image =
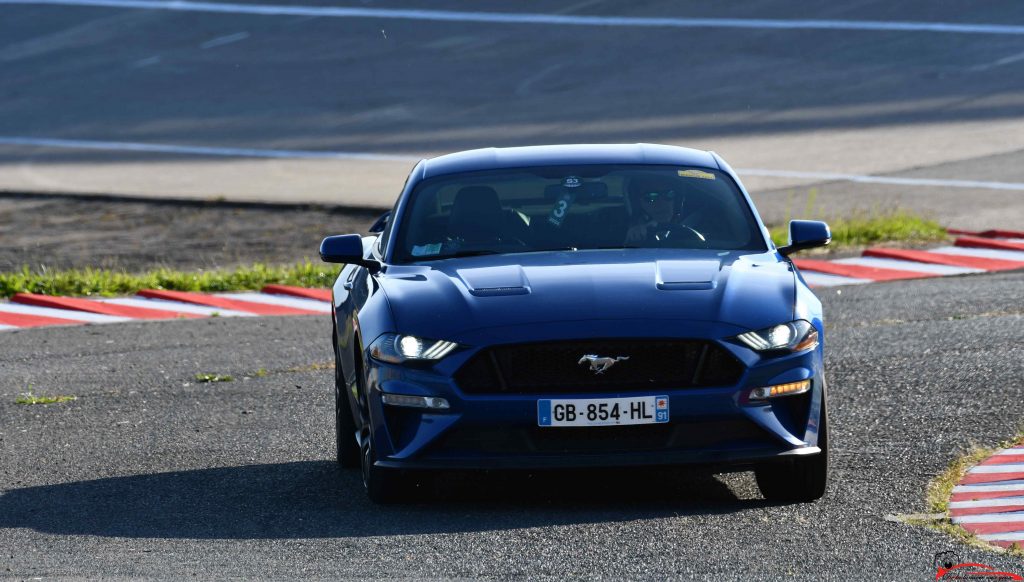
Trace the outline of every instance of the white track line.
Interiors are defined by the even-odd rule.
[[[814,272],[806,270],[801,270],[801,274],[809,286],[810,285],[816,287],[826,287],[844,285],[866,284],[872,282],[871,280]]]
[[[1024,506],[1024,497],[1019,496],[1013,497],[1005,497],[982,500],[962,501],[950,501],[948,506],[952,509],[960,509],[986,507],[1017,506]]]
[[[947,254],[979,257],[986,258],[1001,259],[1015,261],[1024,262],[1024,251],[1014,251],[1008,250],[949,246],[932,249],[928,252]]]
[[[0,331],[6,331],[20,329],[22,329],[16,326],[14,326],[0,324]]]
[[[123,298],[99,299],[98,301],[106,303],[151,309],[211,316],[216,315],[224,317],[251,317],[256,315],[243,312],[172,301],[137,297]]]
[[[997,482],[999,483],[982,484],[960,485],[955,486],[952,493],[974,493],[997,492],[1003,492],[1020,491],[1024,494],[1024,482]]]
[[[858,257],[854,258],[840,259],[831,262],[838,264],[856,265],[877,268],[893,269],[942,275],[952,275],[987,272],[983,269],[941,265],[894,259],[870,257]]]
[[[272,294],[254,293],[218,293],[217,296],[251,302],[278,305],[326,313],[331,313],[332,307],[330,303],[316,300]]]
[[[0,4],[82,6],[261,15],[313,16],[341,18],[365,18],[505,24],[528,24],[572,26],[667,28],[727,28],[795,30],[842,30],[896,32],[926,32],[972,34],[1024,35],[1024,26],[1015,25],[930,22],[898,22],[843,20],[793,19],[684,18],[662,17],[634,17],[450,11],[318,6],[245,4],[178,0],[171,2],[140,0],[0,0]]]
[[[91,313],[67,309],[59,309],[12,303],[0,303],[0,311],[19,314],[43,316],[75,321],[80,321],[94,323],[113,323],[133,321],[131,318],[119,317]]]
[[[0,145],[6,145],[111,151],[120,151],[150,153],[161,153],[226,157],[241,157],[287,159],[307,159],[393,161],[412,162],[419,161],[421,157],[371,153],[265,149],[197,146],[108,141],[78,140],[6,136],[0,136]],[[0,0],[1,4],[6,0]]]
[[[993,454],[993,456],[1006,455],[1024,455],[1024,447],[1019,448],[1010,448],[1001,450]]]
[[[1012,464],[990,465],[979,465],[971,468],[968,472],[970,474],[992,474],[1015,473],[1024,473],[1024,464],[1016,463],[1010,463]]]

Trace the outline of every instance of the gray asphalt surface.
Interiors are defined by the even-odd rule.
[[[0,335],[0,574],[14,577],[297,578],[509,577],[678,579],[933,580],[932,556],[955,548],[964,558],[1023,572],[1021,559],[965,547],[939,533],[884,520],[884,515],[921,512],[926,483],[973,443],[991,445],[1014,434],[1024,411],[1024,309],[1024,272],[825,289],[834,471],[827,497],[814,504],[772,505],[761,500],[750,474],[712,476],[683,470],[578,472],[555,475],[455,475],[443,480],[433,501],[402,507],[377,508],[364,499],[357,473],[337,471],[332,461],[331,369],[315,369],[330,359],[328,319],[315,317],[222,319],[28,330]],[[30,387],[37,394],[75,394],[75,402],[44,406],[15,405],[14,398]],[[233,383],[195,384],[196,372],[233,374]]]
[[[1024,36],[1003,35],[697,28],[677,29],[495,24],[223,14],[51,6],[4,6],[0,32],[0,135],[208,146],[370,152],[409,157],[407,161],[251,159],[0,146],[0,190],[52,191],[390,206],[415,158],[467,148],[565,142],[664,142],[717,150],[736,167],[989,181],[1024,181],[1024,96],[1022,82]],[[539,6],[496,0],[475,3],[437,2],[422,8],[583,15],[959,22],[1022,24],[1024,9],[1014,0],[970,4],[879,0],[792,2],[773,0],[746,3],[582,1],[560,0]],[[1024,221],[1024,194],[1020,191],[859,184],[749,175],[746,179],[767,219],[800,215],[805,204],[788,202],[791,192],[803,201],[813,187],[826,217],[896,205],[934,216],[950,226],[965,228],[1020,228]],[[408,7],[398,1],[349,3],[378,9]],[[309,0],[308,5],[347,5]]]

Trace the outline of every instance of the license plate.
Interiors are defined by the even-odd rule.
[[[538,400],[538,426],[597,426],[665,423],[669,422],[669,400],[666,395],[641,397],[584,399],[548,399]]]

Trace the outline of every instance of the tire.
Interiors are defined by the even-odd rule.
[[[334,331],[334,343],[336,356],[335,369],[335,410],[336,432],[336,461],[341,468],[351,469],[359,467],[361,463],[361,453],[355,438],[356,428],[351,409],[340,360],[337,356],[337,332]]]
[[[412,497],[414,485],[402,471],[380,467],[376,466],[377,457],[372,441],[372,437],[368,437],[365,441],[362,452],[362,475],[364,487],[369,498],[373,503],[384,505],[409,501]]]
[[[806,457],[796,457],[783,462],[765,464],[755,468],[755,476],[759,489],[766,500],[780,502],[810,502],[821,498],[825,493],[828,477],[828,439],[827,410],[823,397],[818,443],[821,453]]]

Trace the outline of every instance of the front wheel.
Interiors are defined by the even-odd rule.
[[[809,502],[821,498],[826,491],[828,472],[828,440],[827,411],[823,400],[822,404],[818,443],[821,453],[806,457],[798,457],[782,462],[765,464],[755,468],[755,477],[759,488],[765,500],[783,502]]]
[[[336,439],[336,457],[338,465],[344,468],[355,468],[360,466],[360,450],[355,438],[356,428],[350,406],[340,359],[336,355],[335,370],[335,403]],[[335,331],[334,339],[335,351],[337,353],[337,336]]]
[[[377,504],[390,504],[409,500],[412,496],[414,485],[402,471],[380,467],[376,466],[377,457],[372,441],[372,437],[368,436],[362,448],[362,475],[364,487],[370,500]]]

